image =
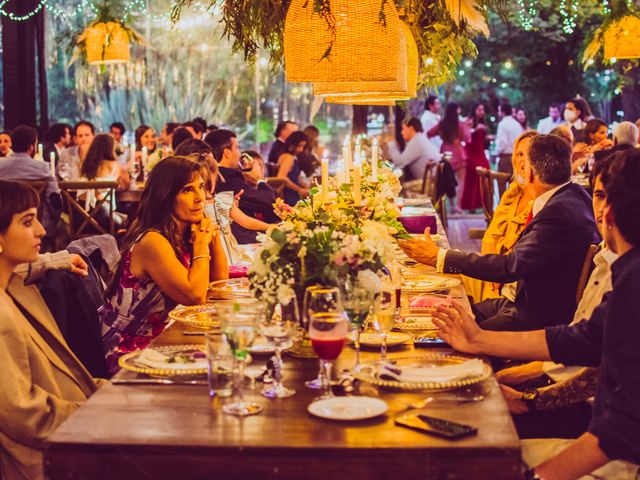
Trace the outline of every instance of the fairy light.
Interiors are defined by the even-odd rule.
[[[520,24],[525,31],[530,31],[534,29],[534,20],[538,14],[534,1],[517,0],[518,7],[518,19]]]
[[[611,7],[609,0],[602,0],[602,13],[605,15],[609,14],[612,12]]]
[[[572,34],[577,26],[578,4],[578,0],[561,0],[560,5],[560,12],[562,19],[562,29],[564,33],[568,34]]]
[[[14,21],[28,21],[39,13],[46,5],[48,0],[41,0],[35,8],[30,12],[24,15],[15,15],[14,13],[4,10],[5,5],[10,1],[8,0],[2,0],[0,4],[0,14]]]

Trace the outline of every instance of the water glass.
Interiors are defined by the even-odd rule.
[[[209,393],[211,397],[228,397],[232,395],[233,391],[233,382],[234,358],[230,347],[224,335],[216,334],[210,332],[205,335],[208,369],[208,377]]]
[[[354,345],[356,353],[354,367],[359,365],[360,343],[360,334],[366,327],[366,322],[372,306],[373,300],[372,292],[361,283],[348,277],[342,285],[342,295],[344,310],[354,333]]]
[[[373,310],[373,324],[375,331],[382,335],[381,356],[382,360],[386,359],[387,347],[387,339],[388,333],[392,330],[395,323],[396,313],[397,312],[395,296],[395,291],[390,284],[377,293],[374,303]]]
[[[324,393],[315,400],[325,399],[334,397],[331,387],[331,383],[332,361],[336,359],[340,354],[344,346],[348,330],[348,325],[344,314],[337,312],[331,312],[327,313],[314,313],[310,318],[310,328],[309,332],[312,345],[317,355],[320,357],[325,378],[323,382],[325,389]]]

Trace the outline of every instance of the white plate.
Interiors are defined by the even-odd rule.
[[[361,396],[351,396],[347,397],[337,397],[318,401],[311,403],[308,407],[308,411],[313,415],[323,418],[335,420],[345,420],[349,421],[367,419],[376,417],[385,413],[388,408],[385,402],[376,398]]]
[[[258,336],[253,343],[248,349],[249,353],[256,354],[271,354],[275,353],[275,347],[271,344],[262,336]],[[283,350],[286,350],[292,347],[293,342],[291,342],[283,346]]]
[[[360,342],[362,346],[373,347],[381,347],[382,343],[382,335],[375,332],[364,332],[360,334]],[[409,334],[402,332],[389,332],[387,336],[387,347],[391,347],[403,344],[413,339]],[[350,337],[351,341],[354,341],[355,335],[351,332]]]

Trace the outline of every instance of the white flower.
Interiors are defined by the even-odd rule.
[[[295,292],[291,286],[285,283],[280,285],[277,290],[276,296],[279,303],[286,304],[290,303],[295,296]]]
[[[382,286],[382,282],[379,277],[376,273],[368,269],[359,271],[357,277],[358,282],[371,292],[376,293],[380,291]]]

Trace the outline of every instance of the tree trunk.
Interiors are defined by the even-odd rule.
[[[629,62],[624,62],[628,64],[623,66],[623,72],[626,68],[630,69],[624,74],[624,84],[622,88],[622,102],[624,113],[624,119],[633,122],[640,119],[640,69],[634,66]]]

